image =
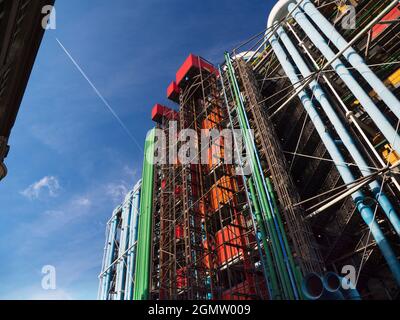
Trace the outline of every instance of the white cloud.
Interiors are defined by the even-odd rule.
[[[80,197],[74,200],[73,201],[74,204],[79,207],[87,207],[91,205],[92,204],[91,200],[87,197]]]
[[[47,191],[47,194],[52,197],[56,197],[57,196],[60,189],[60,185],[58,180],[56,177],[52,176],[45,176],[40,180],[32,184],[27,188],[21,192],[22,195],[32,200],[35,199],[39,198],[39,196],[43,193],[41,192]]]
[[[138,173],[138,172],[137,168],[131,167],[127,165],[125,165],[123,171],[127,176],[130,180],[134,180],[136,177]]]
[[[107,185],[106,186],[106,194],[111,197],[111,199],[115,202],[122,202],[125,197],[129,191],[129,189],[125,182],[121,182],[119,183],[111,183]]]

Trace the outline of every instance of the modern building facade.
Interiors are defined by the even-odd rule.
[[[400,290],[400,181],[399,177],[400,153],[400,61],[400,5],[398,1],[350,0],[346,1],[280,0],[270,13],[265,34],[254,37],[225,55],[223,64],[216,66],[202,58],[191,54],[179,69],[167,91],[172,107],[156,104],[151,113],[156,125],[146,139],[136,244],[126,242],[125,226],[137,213],[124,218],[124,209],[118,208],[110,221],[99,294],[100,299],[157,299],[242,300],[265,299],[275,300],[326,299],[398,299]],[[240,140],[223,136],[211,138],[205,149],[198,138],[196,150],[186,150],[185,128],[199,135],[205,130],[237,129],[242,135]],[[136,257],[135,269],[120,267],[126,252],[133,245]],[[206,162],[183,162],[173,151],[175,147],[197,160],[206,154]],[[232,144],[237,155],[235,164],[227,161],[226,152]],[[168,162],[158,155],[163,150],[167,150]],[[250,173],[241,171],[245,162],[251,167]],[[134,280],[127,286],[127,278]]]

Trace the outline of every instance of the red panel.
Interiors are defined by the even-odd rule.
[[[176,271],[177,275],[176,284],[178,289],[181,289],[187,287],[187,286],[186,267],[182,267],[184,268],[179,269]]]
[[[211,255],[207,253],[206,256],[204,257],[202,261],[204,265],[207,269],[210,269],[211,267],[210,262],[211,264],[210,256]],[[203,242],[203,248],[204,248],[206,252],[209,250],[208,242],[209,241],[205,240]]]
[[[174,194],[175,192],[175,195],[179,196],[181,194],[182,190],[181,186],[176,186],[175,189]]]
[[[190,77],[192,72],[197,69],[197,70],[200,68],[209,72],[209,73],[213,73],[217,74],[218,72],[216,68],[211,64],[204,60],[203,58],[190,54],[183,64],[179,69],[176,75],[176,83],[179,87],[180,86],[182,81],[183,80],[187,77],[191,78]]]
[[[176,239],[183,239],[184,237],[184,230],[182,225],[181,224],[177,224],[179,225],[176,225],[175,229],[175,233]]]
[[[221,230],[217,232],[216,237],[216,241],[218,261],[221,265],[236,258],[243,253],[241,248],[239,247],[243,246],[242,242],[242,238],[240,233],[240,229],[237,227],[228,225]]]
[[[391,24],[376,24],[372,29],[372,39],[374,39],[384,32],[389,26],[394,25],[393,23]],[[388,14],[383,17],[381,21],[386,21],[395,20],[399,18],[400,16],[400,5],[397,5],[399,6],[393,8]]]
[[[161,123],[163,118],[165,118],[169,120],[177,120],[178,118],[178,113],[175,111],[169,108],[159,104],[157,104],[153,107],[152,112],[152,120],[158,123]]]
[[[167,97],[168,99],[177,103],[179,102],[179,98],[180,90],[178,86],[174,80],[168,87],[167,90]]]

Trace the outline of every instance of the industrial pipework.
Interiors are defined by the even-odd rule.
[[[368,94],[364,90],[344,64],[339,58],[335,59],[336,55],[319,32],[310,22],[304,13],[291,2],[288,6],[288,10],[293,11],[292,16],[301,27],[307,35],[328,61],[332,61],[331,64],[335,71],[359,101],[374,122],[376,126],[380,129],[382,133],[395,150],[400,150],[400,136],[388,120],[379,109]]]
[[[299,299],[298,280],[298,274],[292,258],[290,249],[288,245],[284,229],[278,212],[274,205],[264,177],[254,140],[250,133],[250,125],[248,121],[244,105],[237,82],[234,69],[232,65],[230,56],[226,52],[225,57],[231,87],[235,97],[236,105],[238,112],[240,126],[245,140],[246,148],[250,155],[253,179],[249,181],[254,182],[256,193],[251,195],[254,202],[258,199],[269,239],[271,240],[271,249],[274,262],[269,262],[271,271],[273,299]],[[279,279],[281,290],[279,288],[277,279]],[[250,190],[254,189],[250,183]],[[266,246],[263,250],[267,250]]]
[[[341,140],[349,152],[363,176],[368,176],[373,173],[359,150],[350,134],[340,119],[317,80],[313,80],[309,85],[309,87],[315,97],[322,107],[335,129]],[[381,206],[398,235],[400,235],[400,220],[395,209],[386,195],[381,189],[381,185],[375,180],[369,184],[372,193]],[[282,27],[277,28],[277,35],[282,41],[295,63],[296,67],[299,69],[304,79],[311,77],[312,73],[296,48],[291,41]]]
[[[126,270],[125,291],[124,300],[133,300],[134,284],[134,279],[136,259],[136,244],[137,240],[138,226],[140,211],[140,204],[141,184],[141,179],[135,186],[133,190],[132,198],[130,199],[131,203],[131,207],[129,233],[129,242],[127,251],[126,256],[127,254]]]
[[[103,300],[132,300],[134,284],[135,262],[136,251],[137,229],[140,202],[139,201],[141,186],[141,180],[134,187],[126,196],[124,202],[114,210],[111,218],[107,224],[106,244],[104,250],[102,271],[99,276],[100,282],[98,295],[98,299]],[[117,231],[120,227],[120,232]]]
[[[151,247],[152,239],[152,221],[154,169],[153,163],[154,157],[155,130],[153,128],[148,135],[145,142],[144,153],[144,158],[142,176],[142,188],[140,198],[140,213],[138,229],[137,249],[134,288],[133,300],[147,300],[149,297],[150,273],[150,261],[152,249]]]
[[[368,83],[396,116],[396,117],[400,119],[400,102],[392,92],[385,85],[368,66],[363,59],[349,44],[335,28],[318,10],[311,2],[310,0],[296,0],[304,11],[314,22],[331,42],[340,50],[344,50],[343,55],[346,60],[353,66]],[[395,0],[380,13],[382,17],[399,3],[399,1]]]
[[[359,99],[366,109],[370,109],[370,114],[380,121],[378,126],[394,146],[396,142],[397,133],[368,96],[355,80],[339,59],[334,60],[335,55],[318,31],[308,22],[306,17],[291,0],[283,0],[272,10],[268,22],[268,28],[277,27],[278,19],[291,11],[297,22],[326,57],[332,64],[338,74]],[[302,89],[297,94],[333,160],[343,180],[347,184],[355,180],[336,144],[328,132],[308,94]],[[375,219],[372,209],[364,203],[365,197],[361,191],[356,191],[352,197],[363,219],[370,229],[398,284],[400,285],[400,263]],[[310,86],[331,120],[336,126],[338,133],[352,152],[357,151],[353,146],[352,141],[336,117],[328,102],[324,100],[323,92],[314,80]],[[288,57],[276,37],[272,33],[269,37],[269,41],[280,63],[293,85],[298,84],[300,80]],[[309,70],[288,38],[281,27],[278,32],[292,56],[304,76]],[[377,197],[393,225],[398,226],[398,219],[393,207],[387,199],[381,197],[379,185],[372,184],[371,188],[377,193]],[[363,164],[363,160],[360,154],[357,152],[351,155],[356,158],[359,165]]]

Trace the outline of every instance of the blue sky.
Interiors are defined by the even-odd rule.
[[[249,1],[229,0],[186,1],[170,0],[85,0],[56,0],[57,29],[47,31],[41,46],[10,141],[11,151],[6,161],[9,171],[7,178],[0,183],[0,256],[0,299],[96,299],[104,243],[105,225],[114,208],[140,177],[143,154],[118,123],[56,42],[57,37],[90,78],[101,93],[117,113],[134,137],[141,145],[152,124],[150,117],[151,107],[158,102],[173,106],[165,98],[166,87],[174,77],[176,71],[189,53],[195,53],[215,63],[222,62],[224,51],[230,49],[263,29],[271,6],[276,1],[256,0]],[[46,265],[55,265],[57,290],[46,291],[41,288],[42,268]]]

